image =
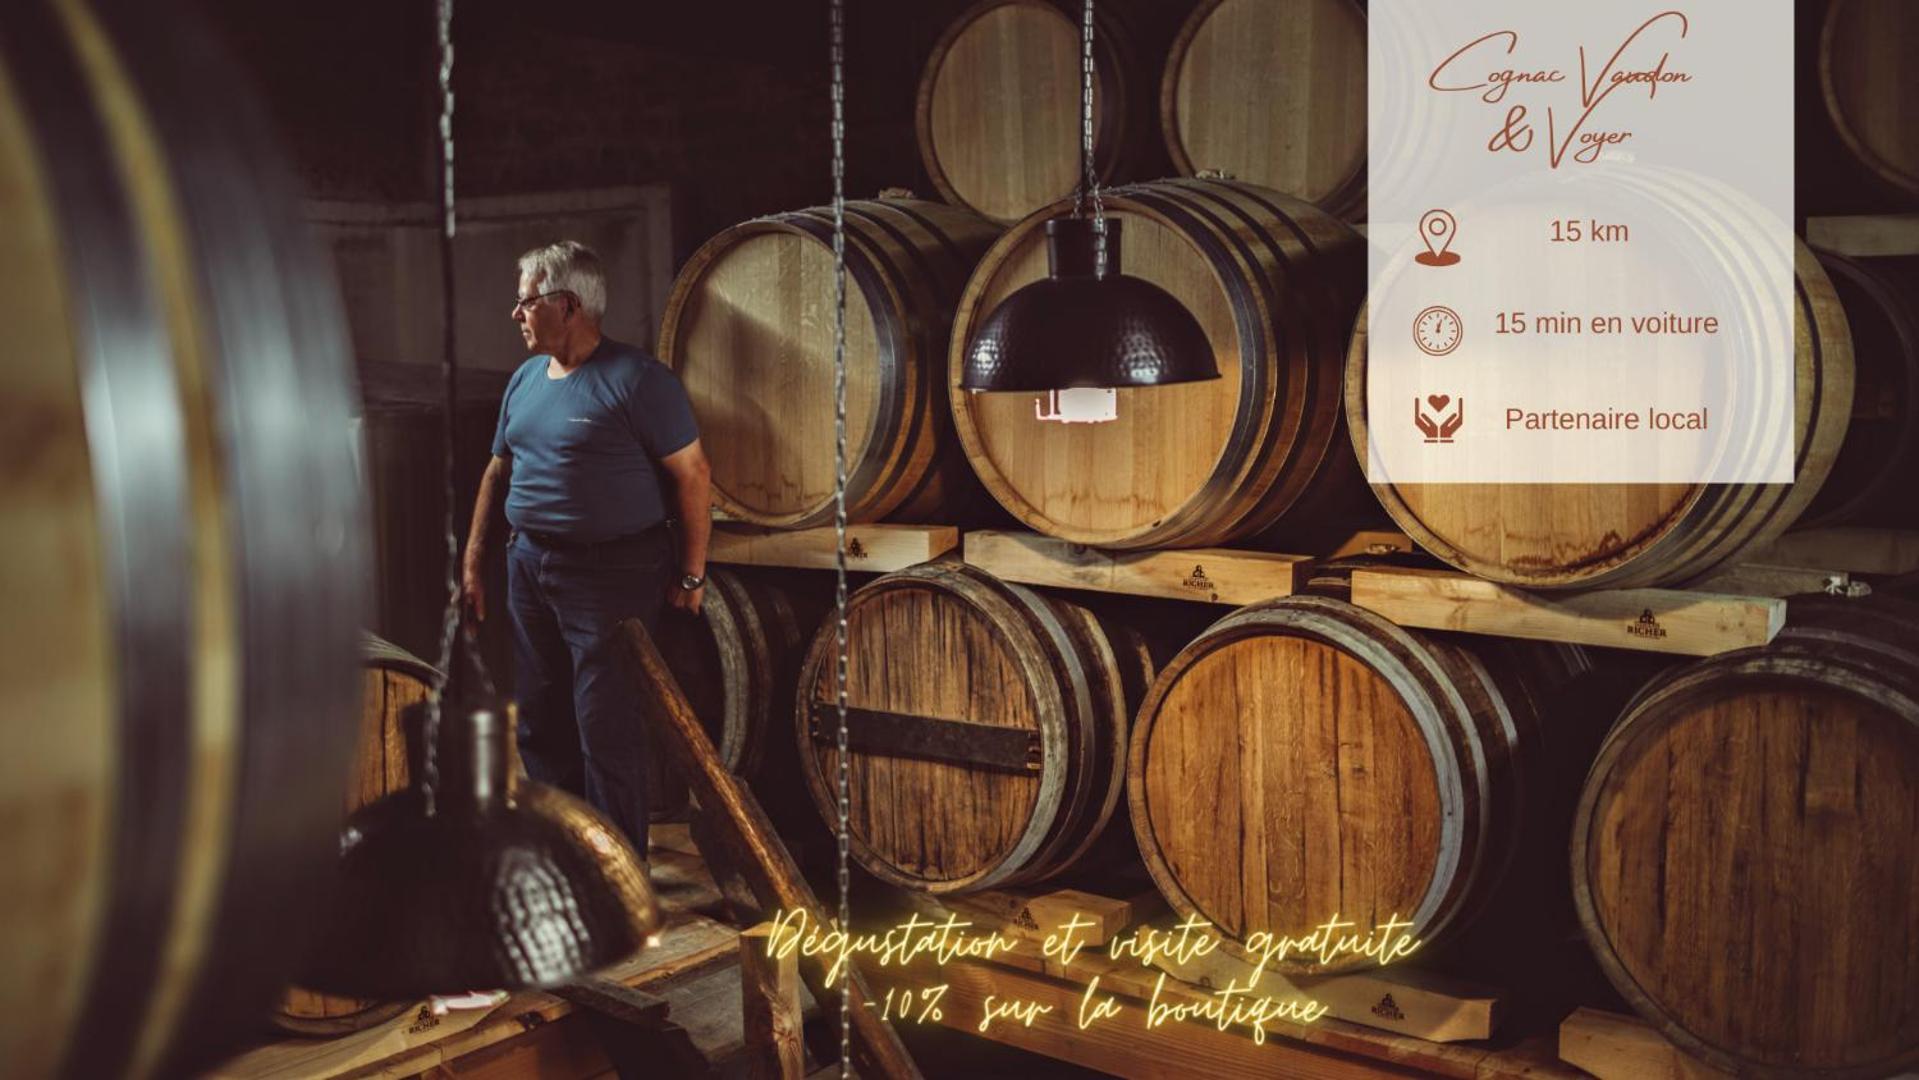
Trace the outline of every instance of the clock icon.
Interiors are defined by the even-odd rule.
[[[1458,313],[1448,307],[1435,305],[1425,308],[1416,316],[1413,329],[1414,341],[1420,350],[1431,356],[1444,356],[1456,350],[1463,338],[1463,323]]]

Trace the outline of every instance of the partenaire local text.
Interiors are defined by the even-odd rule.
[[[1709,407],[1702,406],[1695,410],[1671,410],[1649,407],[1642,411],[1607,410],[1564,410],[1552,409],[1535,411],[1509,406],[1505,411],[1506,429],[1511,430],[1540,431],[1570,431],[1575,430],[1618,431],[1705,431],[1709,425]]]

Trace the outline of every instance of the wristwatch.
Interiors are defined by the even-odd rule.
[[[689,592],[696,591],[704,585],[705,579],[702,575],[684,574],[679,584],[682,591]]]

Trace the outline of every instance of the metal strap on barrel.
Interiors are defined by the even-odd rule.
[[[847,748],[876,756],[919,759],[1013,773],[1040,773],[1042,761],[1040,735],[1037,731],[848,706],[846,710]],[[838,711],[836,702],[811,701],[808,716],[808,735],[817,742],[836,742]]]

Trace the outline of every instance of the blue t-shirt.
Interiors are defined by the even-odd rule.
[[[511,484],[506,503],[507,520],[515,527],[590,542],[640,532],[667,517],[661,480],[655,461],[690,445],[698,434],[689,399],[676,376],[665,365],[635,347],[604,338],[585,362],[560,380],[548,377],[549,356],[532,356],[513,375],[506,390],[492,449],[493,455],[512,458]]]

